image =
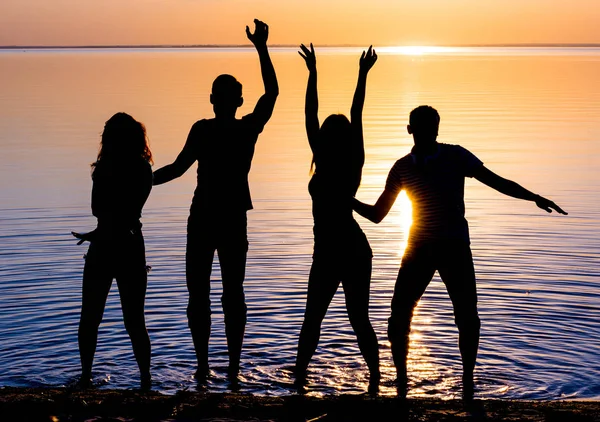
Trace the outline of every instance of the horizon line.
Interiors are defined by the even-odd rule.
[[[0,45],[0,50],[37,49],[115,49],[138,48],[158,49],[179,48],[253,48],[253,44],[138,44],[109,44],[105,45]],[[562,48],[566,47],[573,48],[600,47],[600,43],[504,43],[482,44],[472,44],[438,45],[406,45],[388,44],[376,46],[376,48],[385,48],[396,47],[405,48],[409,47],[458,48],[489,47],[529,48],[533,47],[542,48]],[[351,44],[324,44],[318,46],[321,48],[365,48],[365,45]],[[297,44],[275,44],[268,46],[272,48],[298,48]]]

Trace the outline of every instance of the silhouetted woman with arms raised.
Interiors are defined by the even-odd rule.
[[[93,171],[92,176],[93,182],[91,207],[93,215],[97,218],[97,227],[93,232],[84,234],[72,233],[80,240],[79,244],[86,240],[91,242],[86,258],[83,275],[82,306],[78,337],[82,371],[80,383],[84,386],[90,384],[92,366],[97,342],[98,328],[102,320],[106,301],[113,279],[117,281],[121,302],[125,327],[131,339],[134,353],[140,371],[142,388],[148,388],[151,382],[150,369],[151,346],[145,324],[144,307],[147,279],[144,241],[141,230],[141,212],[152,188],[152,156],[149,149],[144,125],[125,113],[117,113],[106,122],[102,135],[100,150],[96,161],[92,165]]]
[[[365,96],[367,74],[378,58],[371,46],[361,57],[359,75],[351,110],[351,121],[342,114],[330,115],[320,127],[318,115],[317,75],[314,49],[311,43],[310,50],[302,44],[300,54],[304,59],[309,71],[305,110],[306,129],[313,156],[314,173],[309,184],[314,222],[314,251],[308,286],[306,310],[299,340],[295,372],[297,383],[304,383],[308,365],[318,345],[322,320],[341,281],[344,290],[346,305],[351,325],[357,337],[359,347],[370,371],[370,390],[376,389],[380,378],[378,346],[376,335],[371,325],[368,314],[372,252],[367,239],[352,214],[352,199],[360,185],[364,158],[364,148],[362,128],[362,113]]]

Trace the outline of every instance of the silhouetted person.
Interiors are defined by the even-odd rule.
[[[549,212],[553,209],[562,214],[567,214],[553,202],[531,192],[514,182],[500,177],[485,167],[481,161],[462,146],[437,143],[440,116],[433,107],[421,106],[411,111],[408,132],[413,135],[414,145],[411,152],[396,162],[389,173],[384,191],[373,207],[355,200],[354,208],[359,214],[378,224],[388,213],[400,191],[405,190],[413,206],[413,221],[406,250],[402,259],[394,291],[388,328],[388,335],[397,372],[399,389],[405,394],[407,382],[407,372],[406,363],[408,351],[410,326],[414,309],[437,269],[446,287],[454,308],[455,322],[459,331],[459,346],[463,364],[463,394],[466,399],[471,398],[474,390],[473,375],[479,340],[480,322],[477,310],[476,283],[464,203],[464,177],[472,177],[506,195],[535,202],[537,206]]]
[[[341,282],[344,290],[347,311],[351,325],[357,337],[359,348],[370,370],[370,390],[377,389],[380,377],[378,343],[368,315],[372,252],[367,239],[352,214],[352,201],[361,181],[362,169],[365,159],[362,124],[362,113],[365,96],[367,74],[378,58],[372,47],[361,55],[358,80],[351,110],[351,122],[346,116],[339,114],[329,115],[320,127],[318,115],[317,74],[315,53],[311,43],[310,50],[302,44],[300,54],[304,59],[309,71],[305,109],[306,129],[313,156],[314,173],[309,184],[314,222],[314,246],[313,261],[309,276],[306,309],[300,335],[295,370],[296,382],[301,384],[305,382],[308,364],[318,345],[321,326],[329,305]]]
[[[79,244],[89,239],[90,245],[84,264],[81,315],[78,337],[82,368],[81,385],[89,385],[97,340],[98,328],[101,323],[106,302],[113,278],[117,280],[125,327],[131,339],[134,353],[140,371],[142,387],[150,387],[151,378],[150,371],[151,347],[145,324],[144,307],[147,279],[144,242],[140,220],[142,209],[152,188],[152,157],[148,144],[144,125],[125,113],[117,113],[107,121],[102,134],[100,150],[96,161],[92,165],[93,171],[92,175],[93,183],[91,203],[92,213],[97,219],[97,228],[92,232],[83,234],[73,233],[80,240]]]
[[[221,267],[223,290],[222,300],[229,357],[229,376],[234,379],[239,371],[240,358],[246,321],[246,309],[243,285],[248,246],[247,237],[247,211],[252,209],[248,178],[257,139],[272,114],[279,90],[275,72],[267,49],[268,25],[255,19],[255,31],[253,35],[246,26],[246,34],[258,51],[265,92],[258,101],[253,112],[240,119],[236,119],[236,112],[243,102],[241,84],[232,75],[219,75],[213,83],[210,99],[216,117],[198,121],[192,127],[184,147],[174,162],[154,172],[154,184],[158,185],[172,180],[184,174],[194,162],[198,161],[197,176],[197,185],[192,202],[187,230],[186,275],[189,298],[187,313],[198,363],[196,378],[203,379],[208,375],[208,346],[211,328],[210,289],[210,279],[214,252],[217,251]]]

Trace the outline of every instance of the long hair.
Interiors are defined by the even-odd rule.
[[[311,173],[330,173],[339,172],[343,173],[352,166],[352,142],[351,138],[352,134],[350,122],[346,116],[342,114],[332,114],[326,118],[319,130],[317,144],[317,148],[313,156],[311,167]]]
[[[119,112],[112,116],[105,124],[101,139],[100,147],[96,161],[90,165],[94,168],[103,160],[129,160],[137,158],[141,158],[153,165],[152,155],[149,146],[145,127],[142,123],[137,121],[127,113]]]

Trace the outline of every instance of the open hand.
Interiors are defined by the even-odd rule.
[[[378,57],[375,51],[371,45],[366,52],[363,51],[359,61],[360,69],[361,71],[368,72],[373,66],[377,60]]]
[[[96,230],[86,233],[81,233],[71,232],[71,233],[75,238],[79,239],[77,245],[80,245],[86,241],[92,241],[96,233]]]
[[[246,34],[249,40],[257,47],[261,46],[265,46],[268,38],[269,28],[267,24],[257,19],[254,19],[255,29],[254,33],[251,33],[249,28],[250,27],[246,26]]]
[[[552,201],[545,198],[541,196],[537,195],[535,202],[538,207],[550,213],[554,210],[561,214],[565,215],[569,214],[563,210],[557,205]]]
[[[316,71],[316,58],[313,45],[314,44],[310,43],[310,50],[303,44],[300,45],[300,48],[302,50],[298,52],[300,56],[304,59],[307,67],[309,71]]]

